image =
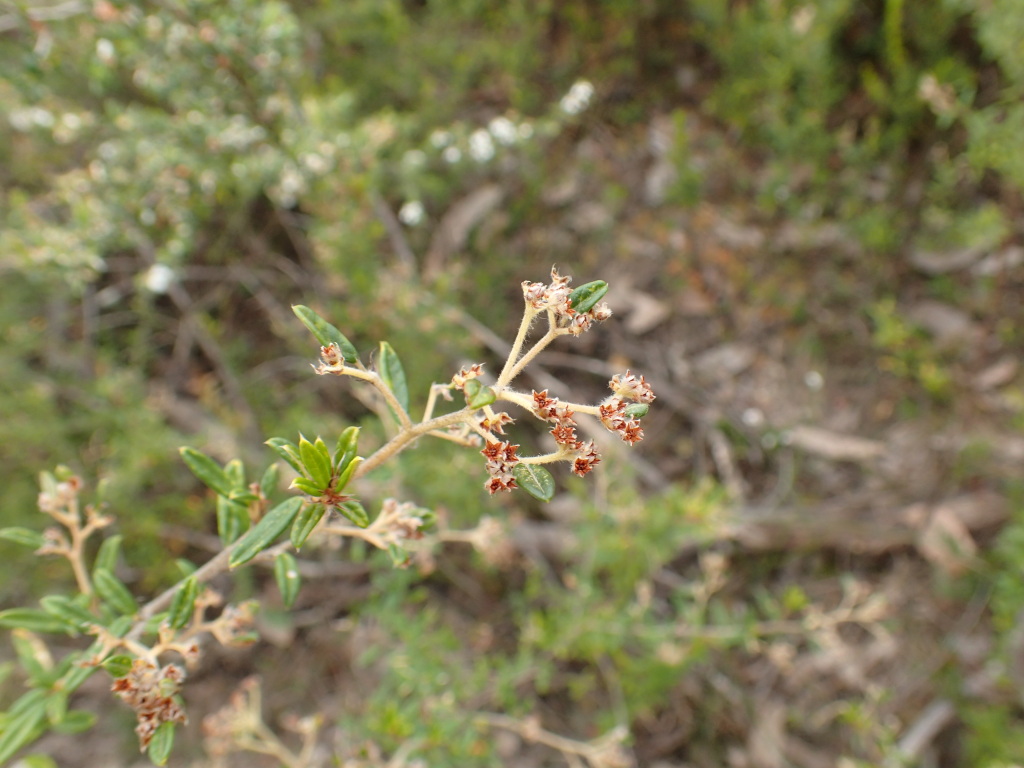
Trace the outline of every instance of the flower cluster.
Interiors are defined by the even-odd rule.
[[[534,411],[539,418],[556,424],[549,432],[559,445],[575,453],[572,472],[582,477],[587,474],[601,459],[593,440],[585,442],[577,438],[574,413],[568,405],[548,396],[548,390],[540,392],[533,391]]]
[[[643,439],[643,432],[638,417],[643,414],[631,412],[627,399],[641,406],[641,411],[646,412],[646,408],[655,398],[654,392],[643,376],[638,377],[627,370],[624,375],[616,375],[609,381],[609,387],[614,392],[599,405],[599,415],[602,422],[607,429],[618,434],[623,441],[631,445]]]
[[[548,310],[552,312],[559,327],[567,330],[570,334],[577,336],[588,330],[593,322],[606,320],[613,314],[607,303],[599,302],[587,312],[577,312],[572,306],[571,298],[572,292],[569,286],[572,278],[568,276],[561,276],[553,266],[551,273],[551,283],[547,284],[536,282],[524,281],[522,285],[525,300],[529,306],[536,310]]]
[[[423,516],[424,511],[410,502],[399,502],[391,497],[383,500],[381,518],[387,521],[386,530],[383,534],[384,541],[399,546],[406,540],[415,540],[423,538],[423,529],[427,523]]]
[[[128,674],[114,681],[111,689],[135,711],[138,721],[136,730],[143,752],[148,745],[158,727],[165,722],[186,723],[188,718],[177,700],[177,694],[185,677],[182,667],[172,664],[160,667],[148,659],[136,658]]]
[[[500,490],[511,490],[517,487],[513,474],[513,468],[520,460],[516,454],[519,446],[504,442],[488,442],[481,452],[487,460],[486,469],[490,477],[484,484],[485,489],[492,494]]]

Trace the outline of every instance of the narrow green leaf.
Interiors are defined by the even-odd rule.
[[[36,754],[27,755],[20,760],[20,764],[24,764],[24,768],[60,768],[51,756],[36,753]]]
[[[244,464],[240,459],[236,458],[229,461],[224,467],[224,471],[234,489],[244,489],[246,485]]]
[[[105,569],[111,572],[115,570],[119,555],[123,536],[119,534],[108,537],[102,542],[94,560],[93,568],[94,572],[99,569]]]
[[[44,541],[43,537],[40,533],[30,529],[22,527],[6,527],[0,529],[0,538],[9,541],[26,546],[32,549],[38,549],[43,545]]]
[[[569,303],[571,308],[579,313],[585,313],[590,311],[604,296],[607,292],[609,286],[605,281],[597,280],[585,284],[578,287],[571,292],[569,296]]]
[[[269,446],[285,461],[297,472],[301,474],[301,462],[298,447],[286,439],[279,437],[275,437],[267,440],[265,444]]]
[[[379,345],[378,360],[378,367],[381,378],[394,395],[404,411],[409,412],[409,392],[404,369],[396,353],[389,343],[382,340]]]
[[[79,622],[62,619],[46,611],[28,608],[12,608],[0,612],[0,627],[13,628],[21,628],[35,632],[76,634]]]
[[[162,766],[166,764],[173,747],[175,732],[175,723],[170,721],[161,723],[154,732],[148,747],[148,754],[149,758],[155,765]]]
[[[223,544],[227,545],[232,543],[240,537],[249,527],[250,521],[246,505],[222,496],[218,495],[216,509],[218,534]]]
[[[293,604],[301,585],[301,579],[296,558],[287,552],[282,552],[275,559],[274,570],[275,578],[285,606],[290,608]]]
[[[308,441],[305,437],[300,437],[299,450],[305,475],[321,490],[326,489],[330,483],[331,477],[331,461],[325,445],[322,452],[319,447]],[[323,442],[318,439],[320,445]]]
[[[95,725],[97,718],[95,713],[84,710],[73,709],[66,712],[64,718],[60,723],[53,726],[53,730],[59,733],[72,735],[83,732],[91,728]]]
[[[300,477],[293,480],[289,487],[298,489],[304,493],[314,497],[320,497],[325,489],[307,478]]]
[[[21,665],[26,672],[30,681],[34,686],[43,687],[49,687],[57,676],[52,668],[47,666],[50,662],[40,641],[35,635],[23,630],[13,632],[11,636],[11,642]]]
[[[338,477],[334,486],[334,491],[340,493],[346,488],[358,466],[364,461],[364,458],[357,456],[352,459]]]
[[[387,550],[388,553],[393,565],[396,567],[405,568],[409,563],[410,557],[406,550],[394,543],[389,543]]]
[[[229,566],[234,568],[250,560],[265,549],[292,523],[305,501],[300,497],[292,497],[275,507],[241,539],[235,544],[229,559]]]
[[[642,403],[634,403],[627,405],[624,411],[625,416],[629,418],[641,418],[647,415],[649,411],[649,405]]]
[[[355,426],[350,426],[344,430],[338,439],[334,455],[333,462],[335,470],[340,473],[347,467],[349,462],[357,455],[357,445],[360,428]]]
[[[263,474],[259,484],[260,490],[264,498],[268,498],[273,492],[277,490],[280,472],[278,464],[276,462],[269,465]]]
[[[47,719],[51,726],[59,725],[64,719],[67,713],[68,705],[68,696],[67,692],[61,691],[53,691],[48,697],[46,703],[46,711]]]
[[[4,764],[16,753],[25,746],[33,741],[41,734],[46,716],[47,698],[46,690],[38,689],[27,691],[8,711],[0,737],[0,765]]]
[[[126,676],[131,670],[133,663],[133,657],[123,654],[119,654],[107,658],[100,665],[115,679]]]
[[[351,343],[337,328],[326,321],[311,309],[303,305],[292,305],[293,311],[300,320],[313,334],[321,346],[325,347],[333,343],[337,345],[346,363],[354,364],[359,361],[357,351]]]
[[[304,505],[298,514],[291,528],[290,539],[295,549],[300,549],[325,513],[324,504],[310,503]]]
[[[336,509],[349,520],[360,528],[366,528],[369,524],[369,517],[365,509],[359,501],[355,500],[349,500],[338,505]]]
[[[55,617],[63,620],[79,629],[87,629],[90,625],[103,623],[100,618],[91,613],[88,609],[72,599],[64,595],[47,595],[39,600],[42,609]]]
[[[180,629],[186,627],[194,614],[194,606],[199,590],[199,585],[194,575],[184,580],[172,598],[171,605],[168,611],[167,624],[174,629]]]
[[[185,558],[176,558],[174,562],[183,579],[191,576],[197,569],[196,564]]]
[[[182,459],[197,478],[211,489],[224,496],[229,496],[233,488],[233,484],[223,469],[210,457],[190,447],[185,446],[179,449]]]
[[[100,568],[94,573],[94,586],[101,599],[116,611],[123,615],[133,616],[138,610],[138,605],[128,588],[115,576],[108,569]]]
[[[549,471],[540,465],[520,463],[514,464],[513,475],[518,485],[528,493],[541,501],[548,502],[554,497],[555,485],[553,477]]]
[[[100,668],[96,665],[90,664],[79,664],[78,661],[94,658],[101,648],[101,643],[98,641],[86,650],[79,653],[72,657],[73,662],[67,671],[55,685],[66,692],[70,693],[76,690]]]

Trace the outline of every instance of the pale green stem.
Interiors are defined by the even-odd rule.
[[[494,387],[501,388],[508,385],[522,369],[516,363],[521,351],[530,327],[534,319],[540,312],[527,303],[517,335],[502,371]]]

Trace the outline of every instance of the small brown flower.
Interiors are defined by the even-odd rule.
[[[136,658],[127,676],[115,680],[111,689],[135,711],[138,721],[135,731],[139,738],[140,748],[144,751],[148,746],[153,734],[163,722],[186,723],[188,718],[177,700],[177,694],[186,675],[182,667],[172,664],[160,667],[148,659]]]

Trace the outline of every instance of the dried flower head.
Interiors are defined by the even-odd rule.
[[[490,477],[485,483],[484,487],[492,494],[500,490],[508,491],[517,487],[512,471],[515,464],[520,461],[516,453],[519,446],[504,442],[493,441],[487,443],[481,452],[487,460],[485,467]]]
[[[135,711],[138,722],[135,731],[139,738],[140,748],[145,751],[156,729],[165,722],[186,723],[188,718],[176,697],[186,674],[181,667],[173,664],[160,667],[148,659],[138,658],[127,675],[114,681],[111,689]]]

